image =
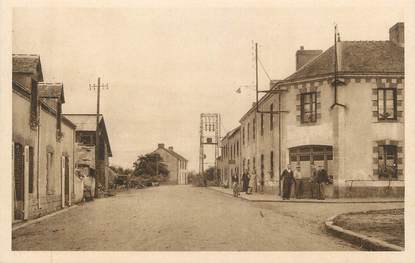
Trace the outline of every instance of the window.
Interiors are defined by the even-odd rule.
[[[95,136],[91,134],[81,134],[80,137],[80,142],[86,145],[94,145],[95,143]]]
[[[59,140],[62,136],[61,126],[62,112],[62,103],[59,101],[58,100],[57,107],[57,127],[56,125],[57,129],[57,137]]]
[[[301,94],[301,122],[304,123],[311,123],[316,122],[317,118],[317,109],[316,111],[317,105],[317,99],[316,92],[311,92],[309,93],[305,93]]]
[[[53,153],[49,152],[47,154],[46,172],[46,187],[47,193],[52,193],[53,189],[53,168]]]
[[[253,139],[255,139],[256,133],[256,118],[254,118],[253,121],[252,125]]]
[[[252,166],[253,166],[253,170],[256,172],[256,159],[257,158],[253,157]]]
[[[242,127],[242,144],[245,145],[245,127]]]
[[[29,147],[29,179],[28,177],[29,185],[29,193],[33,193],[34,173],[34,151],[33,147]]]
[[[249,141],[250,135],[250,123],[248,123],[247,126],[247,141]]]
[[[397,179],[397,146],[393,145],[383,145],[378,147],[378,160],[379,178],[382,179]]]
[[[264,156],[265,155],[261,154],[261,165],[260,163],[261,174],[262,178],[264,175]]]
[[[36,127],[38,124],[38,90],[37,83],[36,81],[32,79],[31,98],[31,112],[30,119],[31,127]]]
[[[16,201],[20,201],[24,200],[24,150],[22,145],[18,143],[14,143],[14,166],[14,179],[15,195]]]
[[[274,116],[272,112],[273,112],[273,104],[271,104],[270,107],[270,113],[271,111],[270,116],[270,130],[273,130],[273,122],[274,122],[273,118]]]
[[[262,137],[264,133],[264,115],[265,114],[261,113],[261,128],[260,131]]]
[[[237,141],[237,156],[241,155],[240,154],[239,141]]]
[[[396,108],[397,102],[396,89],[392,89],[382,88],[383,89],[378,89],[378,119],[381,120],[396,120],[397,114],[397,106]]]
[[[270,153],[270,177],[273,178],[274,176],[274,155],[272,150]]]

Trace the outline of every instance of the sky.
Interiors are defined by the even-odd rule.
[[[271,79],[283,79],[295,71],[295,53],[302,45],[306,49],[326,49],[333,44],[334,23],[337,23],[342,40],[388,40],[388,29],[397,22],[405,21],[403,9],[398,6],[374,6],[324,7],[316,5],[312,7],[238,8],[71,8],[15,8],[13,12],[12,53],[40,55],[44,79],[48,82],[63,82],[65,90],[64,113],[96,113],[96,94],[88,85],[96,83],[98,77],[110,87],[101,92],[101,108],[107,127],[113,154],[110,164],[131,167],[137,156],[155,150],[159,142],[172,147],[189,161],[189,169],[198,170],[200,113],[220,113],[222,121],[222,135],[239,125],[239,120],[255,100],[255,91],[248,87],[242,87],[240,94],[235,92],[239,87],[254,84],[255,74],[253,55],[253,42],[258,42],[260,59]],[[269,80],[263,69],[259,69],[259,89],[266,89],[269,85]]]

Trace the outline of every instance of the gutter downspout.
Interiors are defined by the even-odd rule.
[[[344,108],[346,108],[347,107],[343,104],[338,103],[337,98],[337,92],[338,84],[342,85],[346,84],[342,81],[338,80],[338,51],[337,53],[338,46],[337,44],[339,35],[337,32],[337,25],[335,26],[334,41],[334,80],[332,84],[334,88],[334,102],[331,106],[330,108],[331,110],[336,106],[340,106]]]

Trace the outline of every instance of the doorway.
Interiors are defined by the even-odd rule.
[[[64,175],[65,185],[64,189],[65,195],[65,206],[69,206],[70,203],[69,200],[70,199],[69,192],[70,191],[69,186],[70,179],[69,178],[69,159],[66,155],[64,158]]]
[[[293,147],[289,149],[290,162],[293,167],[300,166],[301,173],[303,178],[307,178],[311,177],[311,166],[313,163],[316,167],[321,166],[327,171],[329,175],[333,175],[333,163],[332,165],[333,157],[333,147],[325,145],[302,145],[304,146]]]

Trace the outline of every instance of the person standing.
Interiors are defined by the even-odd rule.
[[[312,199],[316,199],[318,197],[317,193],[317,189],[316,184],[317,186],[317,180],[318,176],[317,175],[318,171],[316,169],[314,164],[311,164],[311,172],[310,183],[311,197]]]
[[[233,174],[231,179],[232,183],[233,195],[234,197],[238,197],[239,196],[239,192],[238,177],[236,174]]]
[[[301,199],[303,196],[304,187],[303,183],[302,176],[300,169],[300,166],[297,166],[295,172],[294,170],[295,186],[295,191],[296,197],[297,199]]]
[[[293,183],[295,183],[295,180],[293,171],[291,170],[291,166],[292,165],[288,164],[286,169],[284,169],[283,174],[282,172],[281,178],[283,181],[283,200],[289,200],[291,195],[291,188]]]
[[[242,176],[242,192],[247,192],[248,188],[248,177],[246,172],[245,170]]]
[[[326,199],[325,198],[324,184],[328,183],[329,181],[328,175],[326,170],[321,166],[319,166],[317,183],[318,185],[318,195],[317,199],[322,200]]]
[[[256,176],[256,175],[253,171],[252,175],[249,174],[249,170],[248,173],[248,178],[249,176],[248,186],[248,190],[247,194],[252,194],[253,190],[255,186]]]

